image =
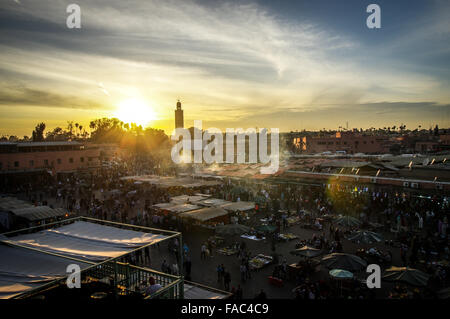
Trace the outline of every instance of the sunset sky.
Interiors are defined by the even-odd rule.
[[[202,1],[72,0],[68,1],[0,0],[0,134],[30,135],[35,125],[43,120],[49,129],[59,126],[65,127],[69,119],[87,127],[90,119],[117,116],[123,120],[149,121],[150,126],[171,132],[174,126],[174,110],[177,99],[181,100],[185,114],[185,126],[191,126],[194,120],[203,120],[203,127],[231,128],[242,127],[278,127],[280,131],[334,129],[347,125],[359,128],[397,126],[403,123],[409,128],[438,126],[450,128],[450,1],[386,1],[376,0],[322,1]],[[366,24],[366,6],[375,2],[381,6],[381,29],[367,29]],[[66,24],[66,6],[76,2],[81,8],[81,29],[67,29]]]

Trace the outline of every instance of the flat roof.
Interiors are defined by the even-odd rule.
[[[0,244],[0,272],[0,299],[5,299],[12,298],[25,292],[39,287],[57,279],[67,276],[66,270],[67,266],[75,262],[72,260],[57,256],[46,254],[36,251],[24,248],[11,246],[1,243]],[[78,262],[77,263],[81,270],[86,269],[92,265],[88,263]]]
[[[63,216],[68,213],[68,210],[61,208],[53,208],[44,205],[36,206],[32,204],[14,197],[0,197],[0,211],[8,212],[16,216],[24,218],[30,221],[36,221],[56,217]]]
[[[17,143],[17,146],[20,147],[41,146],[58,146],[77,145],[85,145],[81,143],[76,141],[47,141],[45,142],[23,142]]]
[[[82,221],[75,221],[74,223],[55,228],[46,229],[33,233],[20,235],[3,239],[3,242],[13,244],[38,250],[87,261],[99,262],[125,254],[141,246],[155,243],[167,238],[167,236],[156,234],[142,232]]]
[[[13,298],[53,283],[67,276],[67,265],[77,263],[82,271],[100,264],[120,258],[136,250],[163,240],[179,236],[180,232],[176,232],[131,225],[123,224],[84,217],[78,217],[72,219],[54,223],[6,233],[0,235],[0,288],[0,299]]]

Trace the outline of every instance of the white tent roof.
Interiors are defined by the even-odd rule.
[[[203,200],[199,202],[199,204],[207,206],[218,206],[231,203],[230,201],[222,200],[224,199],[213,198],[209,198],[204,200]]]
[[[238,201],[240,202],[236,202],[228,203],[220,206],[226,210],[233,211],[244,211],[251,210],[255,208],[255,202],[254,202]]]
[[[165,208],[165,210],[167,210],[174,213],[180,213],[194,210],[199,208],[201,207],[197,205],[184,203],[185,204],[181,204]]]
[[[0,299],[10,298],[27,291],[48,283],[59,278],[67,276],[66,269],[68,265],[75,263],[80,266],[81,270],[88,268],[90,264],[75,261],[56,256],[50,255],[27,249],[0,244]]]
[[[44,230],[39,232],[11,237],[3,241],[15,244],[20,245],[66,256],[93,261],[100,261],[122,255],[129,251],[141,246],[163,240],[167,236],[129,230],[82,221],[78,221],[58,228]]]
[[[192,203],[196,203],[203,200],[207,198],[206,196],[200,195],[188,196],[190,195],[179,195],[181,196],[176,196],[171,198],[172,203],[173,202],[180,203],[185,203],[189,202]]]
[[[206,207],[200,209],[182,213],[178,216],[189,218],[195,219],[201,221],[205,221],[216,218],[222,216],[226,215],[229,213],[227,211],[219,207]]]

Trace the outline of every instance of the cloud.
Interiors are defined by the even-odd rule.
[[[57,94],[52,92],[24,87],[14,87],[0,92],[0,105],[12,107],[19,105],[50,107],[64,108],[81,109],[91,109],[104,107],[95,101],[91,101],[77,96],[65,95]]]
[[[378,105],[378,117],[372,117],[375,122],[385,111],[410,116],[408,108],[392,104],[390,109],[384,101],[402,101],[415,110],[414,104],[429,100],[442,106],[450,101],[449,84],[428,69],[424,73],[416,68],[406,67],[408,54],[395,58],[381,50],[375,52],[350,35],[337,33],[320,25],[288,18],[255,2],[220,2],[214,4],[196,1],[159,1],[79,0],[82,16],[82,28],[78,30],[66,29],[65,1],[42,2],[22,0],[22,7],[11,2],[3,4],[0,13],[0,72],[6,76],[0,83],[3,93],[3,107],[19,103],[58,105],[62,108],[89,108],[88,104],[103,109],[111,109],[121,100],[136,96],[148,100],[162,118],[172,123],[174,103],[178,97],[182,100],[187,120],[202,119],[224,124],[248,121],[259,127],[273,114],[282,128],[284,119],[286,128],[312,124],[322,129],[321,121],[332,126],[346,116],[351,119],[357,114],[370,126],[371,116],[365,119],[361,112],[371,112]],[[420,40],[433,30],[442,30],[448,21],[420,32]],[[12,83],[22,83],[25,88],[22,92],[4,91]],[[396,52],[395,41],[408,38],[401,34],[388,45],[389,53]],[[314,114],[317,118],[310,118],[308,114]],[[300,119],[303,114],[309,121]]]
[[[378,103],[372,103],[345,105],[337,105],[325,106],[321,109],[315,108],[306,109],[294,108],[274,109],[267,105],[252,110],[247,114],[233,120],[228,120],[204,121],[204,127],[214,126],[223,129],[230,127],[241,127],[245,128],[252,127],[281,128],[282,131],[292,131],[304,129],[313,130],[320,130],[323,128],[332,128],[336,129],[340,126],[346,127],[346,122],[349,122],[350,128],[384,127],[403,124],[408,124],[407,127],[413,129],[419,125],[425,126],[438,124],[442,127],[446,127],[450,126],[450,104],[441,104],[434,102],[417,102],[413,103],[405,102],[380,102]]]

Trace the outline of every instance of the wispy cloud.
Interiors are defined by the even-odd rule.
[[[97,106],[104,109],[111,108],[123,98],[138,96],[148,99],[163,119],[172,120],[174,101],[180,97],[187,110],[185,115],[188,121],[195,118],[226,123],[245,118],[250,126],[262,126],[262,118],[274,113],[285,114],[286,128],[291,128],[296,120],[289,118],[305,111],[327,117],[331,110],[347,110],[349,117],[360,105],[388,101],[410,103],[430,101],[445,105],[450,100],[449,85],[429,71],[421,72],[416,68],[402,68],[398,66],[404,59],[385,55],[381,61],[378,57],[382,52],[370,52],[361,42],[349,35],[337,33],[318,24],[288,19],[271,10],[256,3],[226,2],[211,3],[187,0],[147,1],[132,0],[125,2],[117,0],[78,1],[82,11],[82,30],[70,30],[65,27],[65,2],[57,1],[42,2],[22,0],[23,5],[5,4],[0,19],[4,21],[0,33],[0,72],[7,74],[8,84],[27,84],[23,99],[14,95],[20,103],[35,105],[29,100],[30,92],[48,92],[55,95],[38,97],[43,100],[52,98],[52,105],[60,103],[61,108],[70,107],[65,99],[58,100],[57,96],[78,96],[80,101],[96,101]],[[442,20],[438,25],[428,30],[442,30]],[[389,46],[390,53],[397,50],[393,44]],[[430,32],[423,29],[423,36]]]

